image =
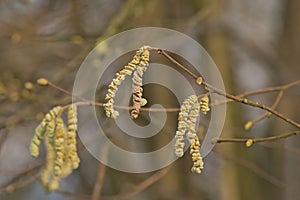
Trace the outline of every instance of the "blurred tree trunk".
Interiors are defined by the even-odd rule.
[[[232,91],[232,76],[230,64],[230,60],[228,50],[228,40],[225,34],[220,29],[207,35],[204,40],[205,45],[208,52],[212,57],[219,69],[225,84],[226,90],[228,92]],[[220,168],[221,179],[219,185],[220,189],[220,193],[221,199],[228,200],[239,200],[239,191],[236,166],[233,162],[223,162]],[[221,18],[223,4],[218,1],[214,1],[214,3],[208,1],[204,1],[205,4],[215,4],[210,7],[214,10],[212,16],[213,23],[218,24]],[[233,137],[231,129],[233,125],[233,113],[229,110],[227,110],[226,117],[226,123],[223,129],[223,133],[226,133],[226,137]],[[230,145],[222,147],[222,153],[229,155],[236,155],[235,144]]]
[[[283,28],[283,32],[280,49],[280,53],[283,61],[286,67],[282,70],[294,76],[293,79],[299,79],[300,71],[299,62],[300,64],[300,42],[299,38],[300,32],[300,0],[288,0],[285,12],[286,14],[285,19],[285,23]],[[284,162],[285,164],[285,179],[287,184],[286,189],[285,199],[294,199],[300,196],[299,183],[300,177],[300,173],[299,168],[300,162],[299,155],[290,151],[285,151],[286,154]],[[285,104],[281,104],[280,109],[285,111],[284,113],[299,122],[300,117],[299,112],[300,112],[299,105],[299,89],[297,88],[294,93],[291,93],[289,97],[284,99]],[[285,147],[298,150],[299,146],[300,138],[292,138],[288,139],[285,143]],[[287,131],[287,127],[280,128],[285,130],[283,131]],[[289,128],[294,130],[294,127]]]

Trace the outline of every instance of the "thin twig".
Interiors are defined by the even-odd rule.
[[[251,123],[251,127],[252,126],[265,119],[266,119],[266,118],[271,116],[271,113],[269,112],[265,112],[265,113],[255,119],[251,121],[249,121],[245,124],[247,124]],[[280,91],[277,96],[274,102],[271,107],[271,109],[276,109],[279,104],[279,102],[280,102],[282,98],[284,93],[283,90],[280,90]]]
[[[103,184],[106,171],[106,166],[104,164],[100,163],[99,163],[97,175],[97,179],[94,185],[94,186],[91,199],[94,200],[98,200],[102,199],[100,197]]]
[[[257,143],[271,141],[275,140],[284,139],[293,136],[300,135],[300,131],[291,131],[293,132],[284,133],[279,135],[267,137],[259,138],[213,138],[212,141],[214,143],[239,142],[245,143],[250,140],[252,140],[253,145],[255,143]]]
[[[90,101],[88,100],[87,99],[75,94],[74,94],[71,92],[58,86],[55,84],[49,81],[47,81],[47,83],[49,86],[54,88],[68,95],[79,99],[83,101]]]
[[[262,94],[274,92],[283,91],[290,89],[290,88],[295,86],[300,85],[300,80],[298,80],[281,86],[270,87],[262,89],[261,89],[250,91],[236,95],[236,96],[241,98],[244,97],[248,97],[250,96]],[[212,106],[216,106],[221,104],[234,102],[234,100],[230,99],[225,99],[227,100],[215,102],[210,105]]]
[[[263,104],[249,100],[245,98],[240,97],[229,94],[207,83],[206,83],[203,79],[202,84],[212,92],[218,94],[227,98],[235,101],[241,103],[254,107],[260,108],[269,112],[273,114],[287,122],[292,125],[300,129],[300,124],[291,119],[277,111]],[[164,50],[158,49],[158,54],[160,54],[164,56],[179,67],[185,71],[195,79],[197,80],[199,77],[188,69],[188,68],[184,66],[178,62],[167,53]],[[293,83],[296,84],[298,83]],[[291,86],[286,86],[289,87]]]
[[[106,165],[99,162],[97,177],[96,182],[95,182],[93,190],[91,199],[94,200],[100,200],[101,192],[104,181],[105,176],[106,172]],[[105,148],[103,153],[104,159],[107,159],[109,152],[109,144],[107,141],[104,145],[104,149]]]
[[[155,183],[167,174],[171,167],[170,166],[160,170],[145,180],[138,184],[134,186],[134,187],[131,191],[111,196],[104,196],[103,195],[102,200],[113,200],[120,199],[118,200],[125,199],[129,199],[147,188],[151,185]]]

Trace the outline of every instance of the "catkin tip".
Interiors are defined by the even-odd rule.
[[[192,172],[195,173],[200,174],[202,169],[204,165],[203,160],[200,153],[200,144],[199,140],[197,136],[196,135],[193,141],[193,142],[190,147],[190,155],[192,156],[193,166],[191,169]]]
[[[201,98],[200,103],[200,109],[203,114],[206,115],[208,111],[209,112],[210,111],[209,102],[209,97],[207,96],[203,96],[205,97]]]

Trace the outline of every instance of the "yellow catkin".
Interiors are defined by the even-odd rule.
[[[200,109],[203,114],[206,115],[209,110],[210,112],[209,103],[209,97],[207,96],[203,96],[205,97],[201,98],[200,105]]]
[[[59,176],[54,176],[50,182],[48,184],[46,189],[50,192],[57,190],[59,188],[60,180],[61,182],[61,177]]]
[[[46,165],[41,175],[41,181],[45,189],[46,188],[47,188],[50,181],[52,177],[53,176],[55,163],[56,155],[54,144],[54,139],[56,128],[56,123],[53,118],[53,120],[49,121],[46,127],[45,137],[44,140],[46,148],[47,154],[46,161]],[[49,117],[52,117],[50,113],[46,115],[48,121]]]
[[[142,94],[143,90],[142,85],[142,81],[144,72],[146,71],[149,64],[150,58],[150,51],[146,48],[148,47],[144,47],[144,51],[142,54],[141,61],[139,65],[134,72],[132,80],[133,81],[132,83],[133,103],[133,108],[131,112],[131,117],[135,119],[138,117],[140,110],[141,106],[144,106],[147,102],[148,101],[144,98],[142,98]]]
[[[49,182],[50,182],[54,171],[55,156],[55,151],[53,145],[53,138],[45,137],[44,141],[46,148],[47,154],[46,159],[46,163],[44,168],[41,174],[41,182],[45,189],[46,188],[47,190],[48,186]]]
[[[197,118],[199,114],[199,108],[200,106],[197,100],[197,96],[196,95],[192,95],[186,99],[182,104],[180,110],[178,118],[178,125],[177,130],[175,136],[176,141],[175,146],[175,153],[178,157],[182,157],[184,153],[184,137],[187,132],[189,139],[189,140],[193,139],[196,134],[195,126],[196,124]]]
[[[200,105],[198,101],[196,96],[195,95],[191,97],[190,102],[192,106],[188,116],[188,118],[187,125],[188,123],[187,132],[187,137],[190,143],[192,143],[193,140],[196,136],[196,125],[197,119],[199,115]]]
[[[39,154],[39,148],[41,141],[41,139],[43,139],[46,132],[51,132],[53,134],[54,132],[55,124],[53,121],[56,117],[61,111],[61,107],[60,106],[56,106],[58,107],[55,107],[48,112],[45,117],[35,130],[35,133],[31,141],[30,148],[30,152],[33,157],[37,157]]]
[[[65,123],[61,117],[62,107],[59,106],[55,107],[48,112],[42,120],[42,121],[36,129],[35,134],[32,140],[30,148],[31,154],[36,157],[39,152],[39,146],[43,138],[46,148],[46,153],[47,153],[45,166],[42,171],[41,176],[41,181],[43,186],[46,190],[50,192],[58,189],[61,178],[71,174],[72,170],[78,168],[80,160],[77,154],[76,143],[77,119],[77,107],[73,105],[68,107],[68,129],[66,129]]]
[[[35,135],[33,137],[31,141],[30,148],[30,152],[33,157],[37,157],[39,154],[39,148],[41,141],[41,139],[43,139],[45,131],[45,126],[43,124],[45,123],[40,123],[42,124],[39,124],[37,128],[35,130]]]
[[[190,154],[192,157],[193,165],[191,169],[192,173],[195,173],[200,174],[202,169],[203,169],[204,165],[203,160],[200,153],[200,144],[199,140],[197,136],[195,136],[195,137],[191,144],[190,149]]]
[[[105,99],[106,103],[104,105],[105,112],[108,117],[114,118],[114,119],[118,117],[119,114],[118,111],[114,110],[114,98],[118,89],[118,86],[122,83],[126,76],[130,76],[136,69],[140,64],[142,57],[143,52],[145,51],[145,47],[141,47],[136,53],[132,60],[123,68],[120,72],[116,73],[115,77],[110,84],[109,84],[107,93]]]
[[[60,176],[62,172],[63,164],[64,166],[65,154],[64,137],[66,133],[66,131],[64,123],[61,117],[57,118],[56,119],[56,132],[54,138],[54,147],[56,155],[55,160],[54,173],[56,176]]]
[[[80,160],[77,153],[76,140],[77,122],[77,107],[73,105],[70,105],[68,109],[68,127],[66,145],[67,150],[66,152],[67,160],[68,158],[72,165],[73,170],[74,169],[77,169],[79,165],[80,161]]]
[[[59,105],[50,110],[45,116],[42,121],[35,130],[35,134],[32,139],[30,147],[30,151],[32,156],[37,157],[39,153],[39,146],[42,138],[46,147],[47,156],[46,157],[46,163],[44,168],[41,174],[41,181],[43,186],[48,190],[50,182],[52,182],[53,176],[60,170],[57,170],[61,159],[56,152],[63,151],[60,146],[61,140],[61,135],[65,134],[59,129],[64,125],[62,119],[57,116],[61,113],[62,109]]]

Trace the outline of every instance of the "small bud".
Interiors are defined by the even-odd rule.
[[[246,131],[250,129],[253,125],[253,122],[252,121],[248,121],[244,126],[244,128]]]
[[[246,147],[251,147],[252,146],[254,142],[253,139],[248,139],[246,142]]]
[[[44,86],[48,85],[48,80],[44,78],[39,78],[37,81],[38,84],[42,86]]]
[[[142,98],[140,104],[141,102],[141,106],[145,106],[147,104],[147,100],[144,98]]]
[[[214,144],[218,143],[218,139],[219,138],[215,137],[211,139],[211,143]]]
[[[201,85],[203,81],[203,78],[202,77],[198,77],[196,80],[196,83],[199,85]]]
[[[15,191],[15,187],[11,185],[10,185],[5,188],[7,193],[11,194],[12,193]]]
[[[247,104],[249,102],[248,99],[247,100],[246,98],[242,100],[242,104],[243,103]]]
[[[27,90],[31,90],[35,87],[34,86],[32,82],[26,82],[24,85],[24,86]]]

